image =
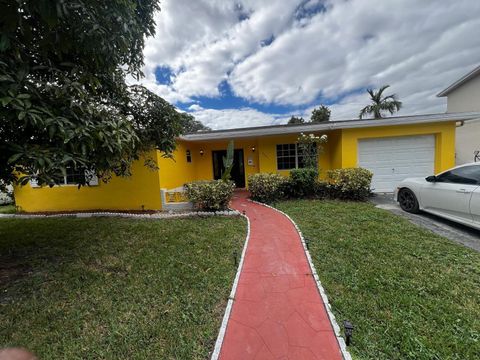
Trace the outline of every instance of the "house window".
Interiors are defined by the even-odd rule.
[[[304,161],[304,157],[299,148],[297,144],[276,144],[277,164],[277,170],[287,170],[299,168],[304,168],[305,166]]]
[[[296,144],[276,144],[277,158],[277,170],[285,170],[297,168],[297,149]]]
[[[192,161],[191,155],[191,151],[190,150],[186,150],[186,161],[189,163],[193,162]]]
[[[77,185],[80,183],[85,183],[85,170],[83,169],[76,169],[72,167],[67,167],[66,171],[66,175],[64,179],[63,185]]]
[[[97,175],[93,172],[88,171],[81,168],[76,170],[74,167],[66,166],[66,176],[63,177],[63,180],[60,180],[58,184],[59,186],[84,184],[90,186],[95,186],[99,184]],[[32,188],[40,188],[38,181],[34,178],[29,181]]]
[[[98,185],[98,178],[94,172],[89,171],[82,168],[78,168],[76,169],[72,166],[66,166],[66,176],[64,176],[63,182],[60,182],[59,185],[72,185],[85,184],[91,186]]]

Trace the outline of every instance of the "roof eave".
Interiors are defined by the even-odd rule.
[[[302,132],[314,132],[329,131],[341,129],[349,129],[371,127],[393,126],[397,125],[420,124],[440,122],[459,121],[466,121],[480,118],[480,112],[472,112],[470,113],[450,113],[401,117],[381,119],[334,121],[317,124],[307,124],[295,126],[291,126],[281,125],[265,127],[232,129],[217,131],[195,133],[182,136],[180,139],[187,141],[204,141],[234,139],[249,138],[264,136],[287,135],[298,134]]]
[[[458,88],[470,80],[474,78],[479,75],[480,75],[480,66],[477,66],[477,67],[456,81],[436,95],[438,97],[444,97],[450,94],[450,93]]]

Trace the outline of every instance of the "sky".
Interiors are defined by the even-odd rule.
[[[435,97],[438,93],[460,77],[480,64],[480,0],[474,0],[232,0],[162,0],[161,11],[156,14],[156,35],[147,39],[144,51],[145,60],[144,77],[140,82],[181,110],[191,113],[195,118],[213,129],[221,129],[286,123],[291,115],[302,116],[308,120],[314,107],[324,104],[331,108],[331,120],[356,119],[361,108],[370,102],[365,90],[390,84],[387,94],[395,92],[404,105],[399,115],[446,112],[446,99]]]

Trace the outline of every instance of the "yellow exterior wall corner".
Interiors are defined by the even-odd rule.
[[[161,210],[161,203],[158,171],[148,168],[144,165],[145,157],[132,163],[132,175],[128,177],[113,177],[107,184],[99,180],[98,186],[86,186],[79,188],[75,185],[69,185],[55,186],[51,188],[47,186],[35,188],[29,184],[15,187],[15,198],[16,204],[21,212],[46,212],[69,211],[104,210]],[[147,155],[155,160],[156,156],[153,152]]]

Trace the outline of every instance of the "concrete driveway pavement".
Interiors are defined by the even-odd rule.
[[[369,200],[379,208],[387,210],[406,218],[416,225],[423,227],[437,234],[447,238],[453,241],[480,252],[480,231],[456,223],[427,213],[413,214],[408,213],[402,210],[399,206],[393,199],[393,194],[376,194]]]

